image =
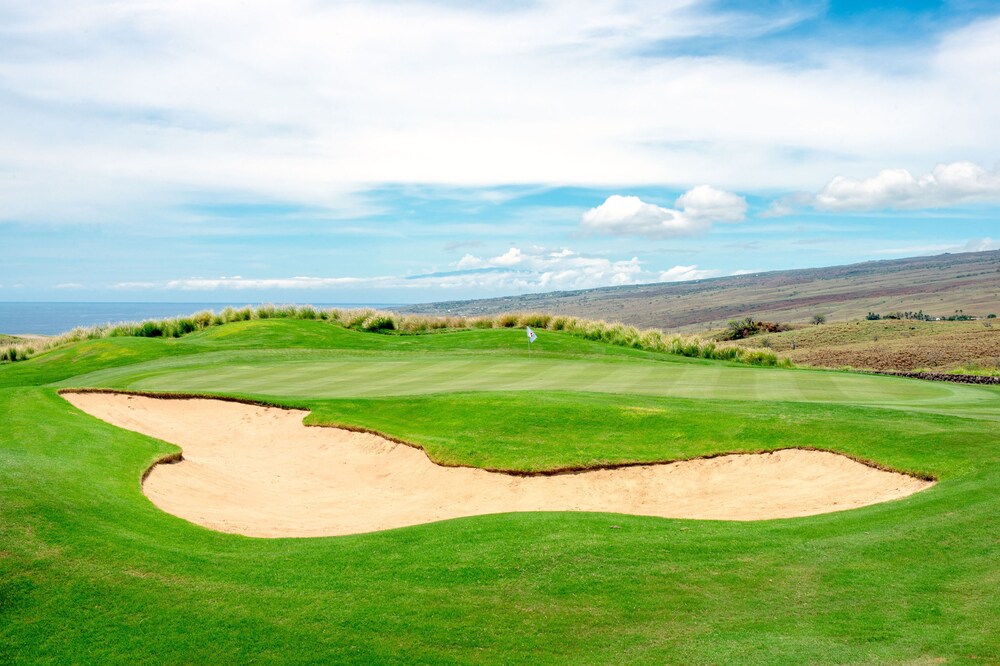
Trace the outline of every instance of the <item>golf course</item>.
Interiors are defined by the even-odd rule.
[[[1000,388],[682,356],[545,330],[530,344],[522,327],[366,332],[333,321],[287,318],[226,322],[172,337],[106,337],[76,341],[0,368],[0,663],[455,663],[914,664],[1000,663]],[[515,504],[525,484],[582,482],[596,473],[645,506],[635,481],[614,485],[614,475],[700,464],[710,475],[742,472],[731,460],[786,459],[767,474],[789,475],[809,455],[836,458],[842,475],[869,473],[888,483],[882,495],[848,495],[800,509],[787,503],[769,513],[766,475],[742,486],[726,477],[711,478],[730,502],[690,495],[682,512],[600,511],[607,494],[579,502]],[[452,476],[461,495],[432,496],[434,483],[398,497],[372,492],[334,508],[352,518],[348,526],[327,531],[317,493],[323,479],[347,487],[352,475],[332,476],[342,439],[330,441],[321,460],[292,441],[302,424],[303,437],[358,435],[358,449],[407,456],[393,473],[403,479],[416,459],[430,469],[416,480]],[[276,478],[252,481],[301,492],[301,502],[266,502],[254,512],[257,529],[244,529],[220,512],[202,521],[200,503],[213,504],[213,487],[200,487],[197,502],[161,480],[199,462],[182,438],[192,435],[191,445],[228,442],[212,478],[242,492],[252,483],[240,476],[241,462],[268,450]],[[512,503],[465,511],[452,498],[478,496],[480,475],[508,488]],[[94,416],[107,399],[122,420],[142,406],[157,437]],[[296,486],[279,462],[295,459],[312,485]],[[365,522],[388,507],[411,509],[405,520]],[[354,475],[359,494],[379,481]]]

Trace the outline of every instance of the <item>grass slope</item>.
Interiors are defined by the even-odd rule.
[[[852,376],[866,385],[836,386],[837,373],[745,368],[638,353],[598,351],[585,341],[545,335],[532,362],[546,361],[542,376],[558,373],[547,390],[454,392],[475,377],[478,363],[491,372],[526,353],[499,330],[402,338],[354,334],[320,340],[308,322],[256,322],[201,337],[94,351],[85,343],[0,370],[0,532],[0,663],[378,662],[911,663],[1000,661],[1000,528],[1000,439],[993,416],[1000,393],[977,387],[949,387],[950,392],[925,394],[922,382]],[[809,443],[940,478],[936,487],[901,501],[809,518],[745,523],[675,520],[587,513],[500,514],[351,537],[316,539],[254,539],[214,533],[159,511],[142,496],[139,478],[148,464],[176,447],[101,422],[70,407],[49,384],[84,384],[76,375],[104,373],[110,385],[150,376],[169,388],[201,364],[206,376],[242,362],[284,382],[281,401],[314,408],[310,420],[371,427],[421,443],[437,458],[454,463],[534,469],[618,461],[651,460]],[[393,397],[391,380],[383,383],[383,396],[316,399],[309,375],[282,375],[282,366],[336,362],[364,363],[371,378],[393,377],[398,363],[417,363],[434,393]],[[581,392],[571,365],[603,367],[638,387],[662,369],[699,373],[696,383],[728,394],[730,382],[756,387],[741,399]],[[271,396],[266,383],[250,386],[220,378],[218,391]],[[784,376],[786,386],[801,385],[801,396],[775,399],[768,387]],[[457,380],[455,366],[431,367],[443,360],[470,364]],[[346,384],[364,390],[364,377],[355,373]]]

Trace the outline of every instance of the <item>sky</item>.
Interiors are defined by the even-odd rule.
[[[0,1],[0,301],[222,301],[398,304],[703,278],[1000,247],[1000,3],[968,1],[844,2],[641,0],[275,2],[246,0]]]

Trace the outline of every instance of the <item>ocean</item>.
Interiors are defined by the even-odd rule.
[[[0,333],[13,334],[57,335],[79,326],[92,326],[111,322],[136,321],[152,318],[163,318],[186,315],[203,310],[220,310],[228,306],[239,307],[260,304],[242,302],[196,303],[106,302],[0,302]],[[387,309],[399,306],[394,304],[312,303],[315,307],[338,307],[345,308],[368,307]]]

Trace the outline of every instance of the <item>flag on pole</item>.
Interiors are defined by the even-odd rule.
[[[529,345],[534,342],[537,338],[536,334],[531,328],[526,326],[526,331],[529,342]]]

